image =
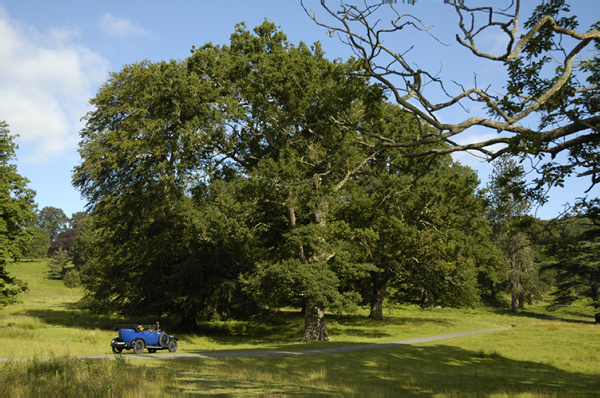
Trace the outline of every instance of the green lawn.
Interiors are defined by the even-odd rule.
[[[0,379],[0,394],[41,394],[52,392],[77,395],[83,393],[212,393],[318,393],[369,394],[426,393],[545,394],[568,393],[597,393],[600,389],[600,327],[593,324],[592,310],[584,307],[570,307],[552,313],[541,307],[530,308],[517,315],[501,309],[422,309],[410,306],[388,309],[383,323],[367,319],[366,312],[344,316],[328,315],[326,319],[332,342],[302,344],[303,320],[297,312],[282,312],[274,321],[259,323],[226,322],[202,324],[203,333],[180,335],[179,353],[282,350],[297,351],[317,348],[402,340],[433,335],[496,328],[508,328],[504,331],[462,337],[410,346],[398,346],[339,354],[321,354],[274,357],[253,357],[192,359],[112,360],[96,361],[73,359],[72,355],[110,355],[110,340],[117,335],[111,328],[117,323],[143,321],[113,316],[96,316],[80,309],[77,304],[82,291],[67,289],[60,281],[48,279],[45,262],[37,261],[11,265],[9,272],[29,283],[30,293],[21,296],[22,302],[5,308],[0,312],[0,357],[16,358],[35,357],[30,361],[6,361]],[[169,320],[160,320],[162,325],[168,325]],[[39,357],[52,357],[47,362]]]

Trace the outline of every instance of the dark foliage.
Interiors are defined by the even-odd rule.
[[[73,251],[75,242],[79,231],[76,229],[69,228],[59,233],[58,233],[50,243],[50,247],[48,250],[48,256],[53,256],[59,249],[63,249],[67,254],[70,258],[73,257]]]

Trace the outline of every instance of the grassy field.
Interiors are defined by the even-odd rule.
[[[297,313],[283,312],[272,322],[251,323],[231,322],[203,324],[203,333],[179,335],[179,353],[282,350],[295,351],[326,347],[393,341],[442,334],[496,328],[508,328],[504,331],[407,346],[390,347],[339,354],[321,354],[274,357],[249,357],[221,358],[84,360],[72,356],[110,355],[110,340],[117,335],[112,329],[117,322],[153,322],[157,319],[125,319],[118,316],[96,316],[78,308],[81,291],[67,289],[60,281],[48,279],[45,261],[14,264],[8,271],[29,283],[30,292],[22,297],[22,303],[3,308],[0,314],[0,358],[34,358],[28,361],[9,360],[1,364],[0,391],[1,395],[106,393],[117,394],[267,394],[358,394],[381,395],[404,393],[426,393],[531,394],[536,395],[572,393],[597,394],[600,389],[600,327],[593,324],[592,310],[582,307],[570,307],[552,313],[541,307],[531,307],[517,315],[503,309],[422,309],[415,307],[400,307],[386,310],[386,320],[378,322],[365,318],[366,312],[350,316],[326,316],[332,342],[302,344],[303,320]],[[166,331],[169,321],[160,320]]]

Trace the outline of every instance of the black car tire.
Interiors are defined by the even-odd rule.
[[[112,352],[115,354],[121,354],[123,350],[122,348],[112,347]]]
[[[177,341],[175,340],[171,340],[169,343],[168,347],[168,351],[172,353],[175,353],[177,350]]]
[[[164,348],[165,347],[169,344],[169,337],[166,333],[162,333],[159,337],[158,342],[160,346],[160,347]]]
[[[139,339],[133,343],[133,347],[132,347],[135,354],[142,354],[145,348],[145,344],[143,340]]]

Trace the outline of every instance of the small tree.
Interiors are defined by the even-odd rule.
[[[50,276],[54,278],[61,279],[64,271],[69,259],[67,252],[61,248],[52,256],[48,264],[50,271]]]
[[[70,270],[65,273],[65,274],[63,278],[63,281],[66,287],[71,289],[71,295],[72,293],[73,288],[79,286],[81,283],[81,279],[78,271],[76,270]]]
[[[523,308],[526,301],[531,301],[537,292],[538,282],[538,272],[533,263],[533,254],[530,246],[530,242],[524,232],[517,229],[512,223],[520,217],[524,216],[531,206],[531,202],[527,198],[525,174],[523,167],[517,164],[510,156],[504,155],[494,163],[494,169],[487,187],[490,206],[487,216],[492,223],[494,239],[499,249],[503,252],[506,262],[506,270],[511,292],[511,308],[513,312],[518,312],[519,308]]]

